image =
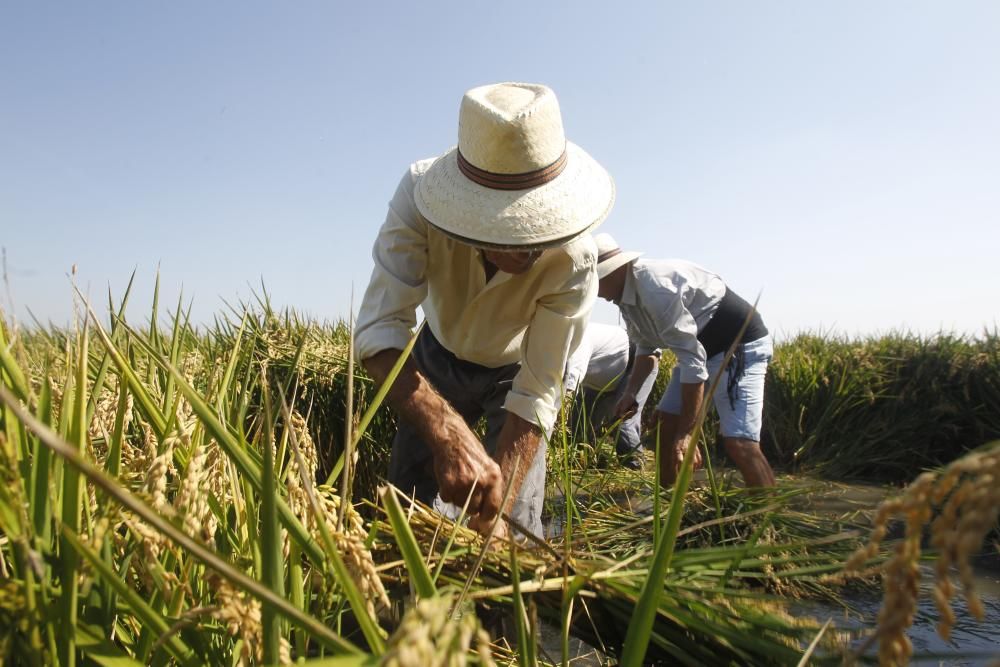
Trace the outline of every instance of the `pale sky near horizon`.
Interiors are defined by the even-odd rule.
[[[894,330],[975,334],[1000,322],[1000,14],[998,2],[585,2],[423,3],[243,2],[0,2],[0,11],[0,243],[6,254],[8,284],[0,292],[4,312],[64,324],[72,314],[71,266],[79,285],[103,306],[109,288],[119,297],[134,269],[138,272],[130,319],[144,321],[159,266],[162,304],[193,301],[194,320],[204,322],[265,284],[274,302],[323,320],[347,317],[352,289],[357,303],[369,278],[371,245],[398,180],[411,161],[441,153],[456,142],[458,104],[465,89],[498,80],[546,82],[559,96],[567,135],[606,167],[617,181],[618,202],[604,226],[623,246],[656,257],[685,257],[717,272],[750,301],[761,291],[760,309],[772,331],[871,334]],[[614,311],[602,303],[594,317],[614,322]]]

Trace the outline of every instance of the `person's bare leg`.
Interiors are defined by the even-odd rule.
[[[654,428],[659,427],[660,467],[660,483],[663,488],[672,486],[676,478],[676,469],[673,463],[673,455],[671,450],[676,436],[680,419],[680,415],[671,414],[657,410],[655,413],[656,421]],[[654,430],[654,437],[651,444],[655,447],[657,443],[657,435]]]
[[[759,443],[755,441],[741,438],[724,438],[724,443],[727,454],[740,470],[747,487],[767,487],[774,486],[776,482],[774,472],[762,452]]]

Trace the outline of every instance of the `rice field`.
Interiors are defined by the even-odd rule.
[[[694,480],[689,464],[671,491],[661,491],[652,471],[634,472],[609,465],[610,443],[575,443],[564,427],[549,441],[548,540],[495,544],[409,500],[382,482],[395,421],[365,376],[350,363],[350,335],[344,325],[323,325],[271,309],[265,297],[219,316],[212,327],[195,329],[181,304],[167,314],[155,308],[139,328],[124,319],[127,295],[97,312],[84,307],[73,329],[19,328],[0,315],[0,657],[11,665],[254,664],[359,665],[570,664],[586,659],[611,664],[833,664],[858,658],[904,665],[911,655],[904,632],[913,619],[917,569],[930,553],[937,554],[935,599],[947,632],[952,597],[964,589],[972,614],[977,600],[967,564],[976,551],[996,548],[1000,449],[980,444],[1000,436],[1000,346],[996,332],[978,340],[897,336],[858,342],[802,337],[779,347],[767,392],[768,456],[783,467],[841,478],[869,476],[883,482],[914,483],[877,510],[818,515],[801,509],[811,487],[787,482],[771,493],[751,493],[735,485],[718,460]],[[857,631],[791,611],[790,603],[840,600],[848,590],[880,587],[883,578],[887,591],[877,629]],[[714,440],[710,421],[702,439]],[[594,652],[580,655],[580,641]]]

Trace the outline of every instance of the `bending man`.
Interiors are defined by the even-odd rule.
[[[360,310],[356,336],[357,356],[377,382],[383,382],[416,326],[416,307],[422,307],[426,321],[412,353],[387,398],[401,417],[389,464],[389,481],[428,504],[436,498],[461,506],[469,496],[470,524],[484,532],[502,510],[531,532],[540,535],[545,473],[543,434],[552,427],[560,403],[562,374],[567,357],[577,344],[596,296],[596,249],[588,230],[603,222],[614,201],[614,184],[605,170],[580,148],[566,141],[556,96],[545,85],[495,84],[467,91],[460,106],[458,145],[437,158],[414,163],[401,180],[373,249],[374,270]],[[469,427],[484,416],[488,422],[485,447]],[[500,507],[507,480],[513,480],[513,498],[509,507]]]
[[[637,343],[637,355],[627,387],[615,410],[622,416],[636,409],[636,393],[657,349],[667,347],[678,357],[668,387],[658,405],[659,436],[661,444],[661,482],[666,486],[673,484],[688,446],[697,446],[689,440],[703,399],[706,381],[718,374],[728,348],[734,342],[753,308],[728,288],[720,277],[691,262],[680,260],[642,260],[638,252],[623,252],[609,234],[597,234],[599,295],[618,305],[633,341]],[[771,338],[760,316],[755,312],[737,345],[735,353],[719,381],[713,399],[718,412],[726,453],[740,470],[747,486],[773,486],[774,474],[759,445],[766,369],[772,354]],[[695,466],[701,466],[700,451],[694,450]]]

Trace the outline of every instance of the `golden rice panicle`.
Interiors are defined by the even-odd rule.
[[[88,427],[89,434],[88,443],[95,461],[102,465],[105,464],[109,445],[108,438],[109,434],[113,433],[118,409],[117,377],[111,377],[106,380],[105,389],[96,400],[93,414]]]
[[[1000,509],[1000,448],[987,451],[977,452],[956,462],[948,474],[965,474],[961,484],[945,503],[941,516],[932,526],[932,544],[941,551],[935,572],[939,583],[934,593],[939,610],[943,602],[950,602],[955,590],[950,577],[952,569],[957,570],[969,612],[980,621],[984,620],[985,611],[975,589],[971,558],[980,548],[990,528],[996,523]],[[938,627],[943,637],[947,638],[951,625],[942,613],[942,625]]]
[[[955,593],[952,572],[957,571],[970,613],[982,621],[985,611],[975,591],[971,558],[981,546],[991,526],[995,524],[1000,510],[1000,445],[965,455],[937,473],[923,473],[898,497],[882,503],[878,510],[869,544],[858,550],[847,563],[847,570],[858,570],[877,553],[891,519],[898,516],[905,520],[905,534],[883,569],[884,597],[878,620],[879,660],[882,665],[907,665],[913,650],[906,631],[913,622],[919,590],[921,539],[924,526],[930,523],[932,546],[940,552],[935,568],[934,601],[940,613],[939,634],[947,641],[956,618],[950,603]]]
[[[483,630],[475,614],[466,614],[456,619],[451,616],[452,599],[449,595],[420,600],[406,612],[400,625],[390,639],[380,662],[383,667],[463,667],[469,663],[473,647],[480,664],[490,667],[494,666],[488,634]]]
[[[207,486],[211,471],[215,466],[215,461],[219,456],[217,447],[210,450],[202,438],[196,438],[175,504],[183,519],[183,529],[189,535],[209,544],[213,542],[217,524],[217,520],[209,504],[210,491]]]
[[[299,456],[289,455],[285,475],[285,485],[287,492],[287,503],[294,514],[304,525],[309,526],[311,519],[311,510],[307,491],[302,484],[302,477],[314,481],[318,464],[318,457],[315,445],[304,420],[298,412],[292,411],[290,421],[290,426],[293,432],[292,437]],[[289,542],[286,534],[283,550],[287,559],[288,554]],[[303,466],[299,466],[300,456],[303,462]]]
[[[138,542],[142,551],[143,557],[139,559],[133,559],[132,565],[144,587],[149,592],[159,591],[166,599],[171,596],[176,586],[180,585],[180,580],[176,572],[166,570],[160,560],[161,553],[172,548],[173,544],[166,536],[131,513],[125,513],[124,523]]]
[[[309,528],[315,539],[321,540],[316,520],[324,521],[340,552],[349,571],[366,600],[369,614],[374,615],[377,609],[385,609],[391,605],[370,551],[365,543],[367,535],[361,517],[350,504],[345,508],[344,523],[342,527],[337,527],[337,518],[342,500],[328,486],[317,490],[317,497],[320,507],[321,517],[310,517]]]
[[[216,619],[223,623],[229,635],[242,641],[239,659],[239,665],[261,664],[263,656],[261,605],[259,601],[239,591],[219,575],[212,573],[205,578],[215,595],[217,607],[213,614]]]

